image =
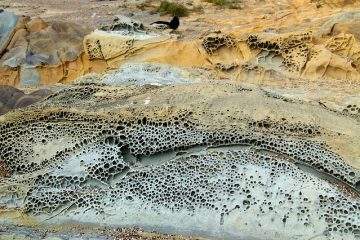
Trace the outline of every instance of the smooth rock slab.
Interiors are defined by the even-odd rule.
[[[14,14],[10,12],[2,11],[4,12],[0,12],[0,57],[6,48],[8,44],[11,40],[11,38],[14,32],[15,28],[16,25],[19,18],[19,17]]]

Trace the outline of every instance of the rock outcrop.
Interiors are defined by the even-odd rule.
[[[163,235],[144,235],[135,225],[148,231],[223,239],[308,239],[351,240],[360,239],[360,76],[359,13],[354,1],[333,0],[329,1],[269,0],[252,0],[240,6],[246,10],[223,10],[215,21],[211,14],[204,13],[204,18],[195,19],[196,13],[184,20],[178,31],[159,31],[137,20],[117,15],[112,22],[90,33],[78,26],[66,23],[44,22],[41,18],[11,17],[18,20],[0,27],[0,41],[4,49],[0,61],[0,83],[22,87],[0,86],[0,239],[14,239],[19,233],[30,239],[52,237],[71,239],[86,226],[93,229],[82,236],[94,239],[133,238],[146,239],[169,238]],[[208,31],[196,27],[201,21],[213,27]],[[119,234],[121,227],[128,227],[132,235]],[[63,83],[35,89],[34,85]]]
[[[0,215],[7,214],[0,224],[19,224],[18,213],[22,212],[21,222],[40,222],[48,224],[86,223],[127,226],[138,225],[148,230],[155,229],[165,232],[212,237],[270,239],[288,239],[294,237],[305,240],[318,235],[321,239],[359,239],[360,222],[359,209],[360,174],[359,155],[360,124],[356,120],[313,104],[279,97],[255,87],[245,87],[235,82],[219,82],[182,84],[161,87],[148,85],[140,86],[115,86],[90,83],[84,83],[66,88],[35,104],[0,117],[0,142],[2,149],[0,157],[11,174],[0,181],[0,201],[5,208],[0,209]]]
[[[18,27],[6,38],[8,43],[7,50],[1,58],[2,83],[12,85],[33,86],[37,84],[49,84],[58,82],[69,83],[78,77],[90,72],[100,73],[108,69],[117,69],[122,63],[141,62],[159,62],[178,66],[201,67],[209,69],[218,75],[243,81],[260,82],[270,84],[274,83],[274,78],[291,79],[323,83],[359,81],[360,77],[359,48],[359,11],[352,11],[325,15],[305,22],[294,28],[283,23],[282,27],[264,29],[260,31],[239,29],[236,25],[229,29],[206,32],[199,32],[183,38],[175,33],[160,32],[141,22],[121,15],[115,16],[112,22],[85,36],[86,31],[78,26],[61,23],[46,24],[38,18],[32,20],[19,18],[18,22],[23,22],[23,27]],[[60,50],[53,48],[50,44],[56,44]]]
[[[273,81],[274,73],[286,79],[291,79],[322,82],[332,82],[336,81],[343,82],[353,81],[358,82],[360,78],[358,58],[360,46],[356,30],[358,12],[337,14],[318,27],[316,33],[307,29],[295,31],[249,33],[245,35],[234,32],[211,31],[199,37],[180,41],[173,38],[165,41],[157,41],[153,38],[150,44],[143,40],[137,41],[138,47],[133,46],[135,37],[107,35],[96,33],[88,35],[85,40],[85,47],[89,59],[96,59],[103,63],[99,65],[114,68],[123,63],[132,62],[160,62],[180,66],[205,67],[216,72],[221,76],[225,76],[243,81]]]
[[[63,23],[57,22],[46,24],[39,18],[30,19],[25,17],[18,17],[11,13],[5,11],[0,14],[0,18],[4,18],[4,22],[8,25],[4,25],[4,29],[0,29],[1,37],[0,58],[0,84],[16,86],[29,87],[60,82],[68,79],[72,80],[83,75],[87,72],[87,67],[83,68],[84,63],[78,61],[83,53],[83,48],[82,41],[88,30],[82,27],[67,23]]]

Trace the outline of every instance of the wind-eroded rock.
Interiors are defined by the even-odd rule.
[[[190,38],[180,41],[173,38],[168,39],[150,38],[146,40],[137,38],[133,36],[109,34],[95,32],[85,37],[84,46],[89,59],[96,59],[93,65],[115,68],[123,63],[132,62],[160,62],[180,66],[204,67],[216,71],[219,75],[241,80],[275,82],[274,72],[285,79],[308,80],[315,80],[319,82],[333,82],[360,81],[360,62],[359,58],[360,46],[356,27],[358,23],[358,12],[337,14],[320,26],[315,34],[313,30],[293,31],[288,30],[284,32],[273,31],[254,33],[240,34],[235,31],[231,32],[211,31],[197,38]]]
[[[0,157],[12,176],[0,180],[0,202],[5,208],[0,209],[2,225],[21,222],[29,224],[40,222],[47,224],[86,223],[102,224],[112,226],[129,226],[136,225],[165,232],[215,237],[254,239],[308,239],[316,236],[320,239],[358,239],[360,230],[360,203],[359,198],[360,176],[359,153],[360,125],[356,120],[313,104],[278,97],[254,87],[244,87],[235,82],[198,83],[160,87],[154,86],[128,86],[116,87],[85,83],[67,88],[50,96],[46,100],[0,117]],[[18,219],[19,212],[23,212],[22,217]]]
[[[180,66],[201,67],[212,70],[220,76],[224,76],[243,81],[259,82],[273,84],[278,78],[287,80],[295,79],[322,83],[360,81],[359,44],[359,14],[357,10],[339,13],[334,10],[329,13],[321,9],[330,7],[334,9],[339,7],[353,5],[335,2],[329,5],[320,1],[317,6],[319,16],[312,19],[306,19],[295,27],[289,23],[278,20],[266,22],[267,28],[257,26],[255,22],[253,29],[251,23],[243,24],[236,17],[227,29],[193,33],[171,32],[160,32],[141,22],[121,15],[115,16],[112,22],[87,35],[87,30],[73,24],[59,23],[45,23],[39,18],[33,19],[19,18],[18,22],[22,21],[8,39],[7,49],[0,61],[1,83],[12,85],[33,86],[39,84],[49,84],[59,82],[68,83],[89,72],[102,72],[108,69],[117,69],[122,63],[143,62],[158,62]],[[283,2],[290,12],[278,19],[294,16],[292,8],[295,6],[306,9],[314,6],[304,3],[296,2],[292,4]],[[273,6],[264,5],[264,12],[269,11]],[[223,25],[223,19],[219,19],[219,24]],[[186,23],[179,28],[187,28]],[[311,10],[310,15],[315,12]]]
[[[46,24],[39,18],[32,19],[24,17],[19,17],[11,13],[5,11],[0,14],[0,18],[8,18],[12,16],[11,20],[3,20],[6,22],[9,29],[0,29],[1,38],[2,43],[0,50],[1,55],[0,64],[0,84],[16,86],[35,86],[43,84],[55,83],[67,78],[73,79],[83,75],[85,71],[81,71],[82,67],[76,66],[75,71],[79,71],[77,75],[73,75],[74,69],[73,65],[80,59],[83,52],[83,48],[82,41],[88,30],[76,24],[56,22]],[[54,73],[53,68],[60,68],[62,72],[58,71],[51,80],[48,76]]]

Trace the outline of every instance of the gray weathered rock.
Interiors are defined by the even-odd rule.
[[[40,77],[38,72],[37,72],[35,67],[29,66],[23,65],[20,72],[20,85],[24,87],[32,87],[37,86],[40,82]]]
[[[10,12],[2,11],[0,11],[0,57],[4,51],[9,43],[14,33],[15,29],[15,27],[19,18],[19,17],[14,14]]]
[[[122,15],[118,15],[114,17],[112,24],[103,26],[102,25],[101,30],[108,31],[134,31],[136,32],[145,30],[144,27],[143,23],[134,19]]]

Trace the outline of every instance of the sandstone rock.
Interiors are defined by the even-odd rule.
[[[26,94],[22,91],[13,87],[9,86],[0,85],[0,102],[1,102],[6,106],[11,109],[14,108],[18,100]]]
[[[13,48],[25,45],[23,42],[26,41],[26,38],[28,34],[27,30],[23,28],[21,28],[17,30],[11,40],[11,41],[7,47],[7,50],[11,50]]]
[[[28,32],[24,29],[19,29],[14,35],[9,45],[8,46],[8,51],[4,54],[0,60],[0,65],[4,66],[8,66],[12,68],[15,68],[24,64],[26,64],[26,57],[28,45],[28,42],[26,38],[28,34]]]
[[[164,85],[185,84],[189,84],[194,83],[199,81],[193,78],[189,78],[185,69],[173,67],[170,65],[150,63],[133,63],[131,64],[123,64],[119,70],[113,71],[108,72],[102,76],[101,83],[114,86],[127,85],[154,85],[159,86]],[[204,70],[204,77],[207,75]]]
[[[0,115],[2,115],[10,111],[12,109],[10,108],[0,101]]]
[[[332,33],[333,36],[339,35],[341,33],[347,33],[353,35],[356,39],[360,39],[360,23],[354,22],[350,23],[338,23],[333,26]]]
[[[98,84],[83,84],[72,86],[20,111],[13,111],[0,118],[0,143],[5,150],[0,152],[1,157],[13,175],[0,185],[0,202],[7,208],[14,207],[23,213],[21,220],[32,219],[31,223],[47,220],[47,224],[94,223],[130,225],[135,223],[145,228],[192,235],[200,233],[208,237],[275,239],[289,239],[293,238],[308,239],[316,234],[329,239],[356,239],[360,213],[352,210],[359,208],[360,167],[359,163],[360,123],[347,115],[331,111],[319,105],[280,97],[255,87],[246,87],[234,81],[221,81],[216,82],[163,86],[106,86]],[[27,190],[14,193],[9,190],[9,185]],[[254,231],[254,221],[262,226]]]
[[[53,93],[54,92],[48,89],[39,89],[37,90],[36,90],[28,94],[30,96],[39,97],[43,98]]]
[[[26,96],[21,97],[16,103],[14,107],[15,108],[21,108],[26,107],[37,102],[43,98],[39,96],[24,95]]]
[[[39,31],[45,28],[46,26],[46,25],[43,20],[39,17],[34,17],[36,18],[32,18],[29,22],[26,23],[26,29],[30,32],[34,32]]]
[[[2,161],[0,161],[0,179],[3,178],[10,177],[11,175],[11,174],[5,163]],[[1,101],[0,103],[0,116],[1,114]]]
[[[0,12],[0,23],[1,21],[0,30],[0,57],[1,57],[4,51],[11,40],[15,30],[15,27],[17,23],[19,18],[14,14],[9,12],[3,11],[4,12]]]
[[[85,34],[85,30],[78,26],[73,26],[69,24],[61,23],[53,23],[46,28],[37,32],[33,32],[28,36],[29,42],[29,48],[27,54],[27,64],[35,66],[46,64],[52,66],[58,66],[66,63],[67,62],[76,60],[81,54],[83,52],[82,41]]]
[[[84,58],[82,41],[84,36],[88,31],[87,29],[70,23],[59,23],[55,22],[46,27],[42,19],[38,18],[30,19],[22,16],[15,24],[14,30],[15,34],[10,40],[5,53],[0,60],[0,70],[2,73],[0,76],[0,83],[15,86],[19,84],[22,86],[35,86],[43,83],[48,84],[63,81],[71,81],[89,71],[88,60]]]
[[[141,49],[142,47],[147,45],[159,43],[169,38],[169,36],[161,36],[153,34],[133,33],[132,35],[124,34],[115,34],[109,33],[102,31],[96,31],[84,37],[84,47],[87,54],[90,60],[98,59],[105,60],[109,60],[118,57],[125,57],[133,52],[137,49]]]
[[[18,108],[22,108],[28,106],[37,102],[43,99],[53,93],[54,92],[48,89],[39,89],[32,92],[28,94],[26,94],[22,91],[13,87],[9,86],[0,85],[0,115],[2,115],[10,111],[11,110]]]
[[[16,103],[14,107],[15,108],[21,108],[26,107],[39,101],[43,99],[53,93],[54,92],[48,89],[39,89],[34,91],[19,98]]]
[[[145,28],[142,22],[136,20],[122,15],[116,15],[118,16],[114,16],[113,21],[111,24],[102,26],[100,29],[104,31],[119,31],[138,32],[145,32]]]
[[[332,31],[334,26],[337,24],[342,24],[346,23],[348,24],[355,23],[355,24],[359,22],[360,18],[360,11],[351,11],[353,12],[340,13],[333,17],[325,23],[317,30],[316,35],[319,36],[325,36],[331,34]]]

